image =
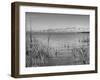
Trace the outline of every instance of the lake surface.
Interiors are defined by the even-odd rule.
[[[45,47],[44,51],[46,52],[47,51],[46,55],[47,53],[50,57],[48,58],[46,63],[44,63],[46,62],[42,63],[40,58],[40,62],[39,59],[37,63],[38,64],[38,63],[42,65],[38,65],[37,66],[49,66],[64,65],[76,65],[85,64],[89,64],[89,32],[76,32],[60,33],[33,33],[27,32],[26,35],[26,45],[27,47],[26,48],[28,52],[30,48],[29,49],[30,39],[33,40],[33,42],[30,43],[33,44],[37,42],[35,42],[34,42],[34,38],[35,40],[36,41],[36,39],[39,45],[39,47],[44,47]],[[34,64],[28,67],[36,66],[36,65],[37,64]],[[29,58],[28,60],[26,56],[26,61],[29,60]],[[38,48],[38,49],[39,50],[41,48]],[[31,37],[30,35],[31,33]],[[34,60],[33,61],[34,63]],[[28,62],[29,64],[29,61]]]

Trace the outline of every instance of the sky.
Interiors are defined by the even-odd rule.
[[[27,12],[25,18],[26,16],[25,20],[26,19],[25,21],[26,25],[25,23],[26,27],[26,31],[30,31],[30,30],[34,31],[41,30],[54,29],[58,28],[56,29],[61,28],[73,28],[73,27],[89,29],[89,24],[90,26],[89,21],[90,23],[89,19],[89,15],[81,15],[67,14],[57,14],[51,13],[53,14],[49,13],[35,13]],[[30,27],[31,25],[31,29]]]

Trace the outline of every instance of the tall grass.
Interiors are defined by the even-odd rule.
[[[41,41],[43,40],[38,39],[38,37],[32,36],[30,40],[30,36],[28,34],[26,37],[26,67],[32,67],[43,66],[52,65],[56,65],[56,61],[60,66],[61,61],[62,62],[61,66],[63,64],[67,65],[68,64],[76,65],[76,64],[80,65],[78,64],[89,64],[89,39],[87,39],[80,42],[82,43],[80,43],[81,45],[77,44],[75,45],[71,44],[71,43],[68,45],[66,45],[66,42],[64,46],[61,45],[60,47],[60,45],[56,47],[48,45],[48,43],[45,44]],[[70,60],[72,59],[72,61],[64,61],[68,59],[63,59],[66,58],[67,58]],[[53,59],[55,60],[54,61],[54,62],[49,62],[54,60],[52,60],[49,59]],[[84,44],[85,44],[87,45],[82,45]],[[49,42],[48,40],[47,42]],[[70,59],[68,58],[72,58]],[[63,45],[63,42],[62,43]],[[57,58],[55,59],[54,58]]]
[[[72,49],[72,51],[74,62],[73,64],[89,64],[89,46],[79,46],[81,47],[76,47]]]
[[[29,43],[27,40],[26,44],[27,42],[26,49],[26,67],[39,66],[43,66],[48,64],[48,59],[51,55],[48,53],[50,52],[47,46],[42,44],[42,42],[37,39],[35,37],[31,39],[33,40],[32,41],[31,44],[29,40]]]

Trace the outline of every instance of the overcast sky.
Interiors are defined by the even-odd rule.
[[[26,31],[29,31],[30,30],[30,25],[32,27],[31,30],[35,30],[33,31],[38,30],[44,30],[48,29],[63,28],[69,28],[73,27],[84,28],[89,29],[89,15],[78,15],[64,14],[56,14],[42,13],[28,13],[30,12],[26,13]]]

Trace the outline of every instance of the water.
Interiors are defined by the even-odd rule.
[[[32,40],[34,39],[38,40],[38,43],[40,47],[46,46],[45,47],[45,52],[47,51],[46,55],[47,53],[50,57],[47,59],[47,63],[44,63],[43,67],[44,66],[49,66],[64,65],[74,65],[79,64],[77,65],[82,64],[89,64],[89,34],[88,32],[84,33],[86,32],[82,33],[72,32],[72,33],[71,32],[67,33],[33,33],[31,34]],[[30,43],[30,34],[28,31],[26,34],[26,45],[29,45]],[[33,44],[35,43],[34,41]],[[37,66],[39,66],[38,64]]]
[[[58,47],[64,45],[64,44],[69,45],[79,45],[80,43],[83,39],[83,41],[89,39],[89,33],[63,33],[59,34],[61,33],[57,34],[48,34],[42,33],[44,34],[33,34],[33,36],[41,41],[46,44],[48,44],[48,37],[49,39],[49,45],[54,47]],[[81,43],[81,44],[85,44],[83,43]]]

